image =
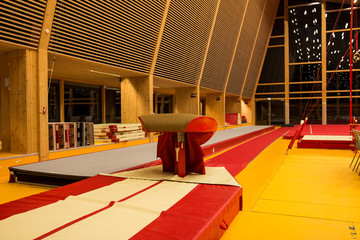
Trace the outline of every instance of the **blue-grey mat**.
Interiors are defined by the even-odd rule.
[[[83,178],[94,176],[100,173],[112,173],[140,165],[156,160],[157,142],[110,150],[98,152],[63,158],[48,161],[40,162],[13,167],[9,168],[16,173],[16,171],[29,173],[33,172],[42,175],[49,176],[53,175],[71,177],[73,176]],[[270,126],[247,126],[243,127],[235,128],[219,131],[217,131],[214,135],[205,145],[216,143],[232,138],[269,127]]]

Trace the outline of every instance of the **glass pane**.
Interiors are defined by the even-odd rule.
[[[106,104],[106,123],[121,123],[121,96],[120,89],[106,89],[105,94],[106,94],[105,98]]]
[[[284,0],[280,0],[279,3],[279,4],[276,16],[278,17],[283,16],[284,16]]]
[[[288,0],[288,5],[289,7],[295,5],[307,4],[315,2],[319,2],[320,1],[312,0]]]
[[[346,32],[342,32],[330,33],[327,34],[327,42],[329,43],[330,36],[332,36],[332,40],[330,44],[330,47],[327,54],[327,70],[336,70],[334,69],[342,70],[346,70],[350,68],[349,59],[349,58],[348,54],[346,54],[349,48],[350,37],[350,33],[351,32],[347,31]],[[353,69],[360,69],[360,60],[353,64]],[[359,42],[355,40],[353,46],[353,53],[355,53],[356,45]],[[356,36],[356,32],[353,32],[354,37]],[[339,66],[338,68],[336,67]]]
[[[294,100],[290,100],[290,123],[293,124],[299,124],[303,117],[305,118],[306,115],[311,111],[311,113],[309,116],[308,123],[311,124],[320,124],[322,123],[321,119],[322,113],[321,99],[320,98],[317,102],[317,99],[296,99]],[[313,107],[312,111],[310,109]],[[306,107],[306,112],[305,110]]]
[[[267,98],[265,99],[278,98],[285,98],[285,94],[260,94],[262,95],[256,94],[255,98],[258,99],[262,99]]]
[[[289,89],[290,90],[290,94],[294,92],[312,91],[321,91],[321,83],[315,83],[313,84],[290,84]]]
[[[100,123],[102,122],[101,115],[101,95],[100,86],[95,86],[82,84],[72,83],[66,83],[64,87],[64,95],[65,121],[70,122],[89,122]]]
[[[338,12],[333,12],[327,13],[327,17],[326,19],[327,21],[326,26],[327,30],[333,30],[346,29],[350,29],[350,12],[352,11],[340,11]],[[360,26],[360,18],[356,18],[356,17],[353,20],[353,26]],[[354,9],[354,16],[360,16],[359,15],[359,10]],[[338,22],[336,27],[335,25],[336,21],[339,16],[339,20]]]
[[[270,101],[256,101],[256,125],[268,125],[269,123],[269,105]]]
[[[59,84],[58,80],[52,80],[50,85],[48,103],[48,114],[49,122],[60,122],[60,91]]]
[[[269,46],[279,45],[283,45],[284,43],[284,39],[283,37],[279,37],[277,38],[271,38],[269,42]]]
[[[284,19],[275,19],[275,20],[271,36],[284,35]]]
[[[257,89],[256,93],[260,93],[273,92],[284,92],[285,90],[285,86],[283,85],[271,85],[261,86],[261,85],[257,87]]]
[[[327,90],[349,90],[350,88],[350,73],[348,72],[338,72],[336,73],[327,73]],[[353,76],[352,89],[360,89],[360,72],[354,72],[353,70]]]
[[[157,113],[172,113],[173,111],[173,99],[172,95],[158,94],[157,103]]]
[[[271,124],[274,125],[281,125],[285,123],[285,115],[284,100],[277,101],[275,100],[276,101],[271,101]]]
[[[320,64],[309,64],[305,65],[293,65],[289,66],[289,74],[290,82],[298,82],[317,81],[321,81],[321,73]]]
[[[278,48],[268,48],[260,77],[259,82],[260,83],[284,83],[285,76],[284,59],[284,50],[283,46]],[[276,69],[276,71],[273,70]]]
[[[289,62],[304,62],[321,61],[321,7],[318,3],[317,5],[308,6],[293,8],[289,8]]]
[[[350,121],[350,107],[349,98],[338,98],[334,99],[327,99],[327,120],[328,124],[348,124]],[[353,99],[353,116],[357,117],[357,119],[359,119],[360,113],[360,99],[356,98],[357,99]]]
[[[338,3],[326,2],[326,10],[330,10],[339,9],[341,8],[341,3]],[[343,7],[344,8],[348,8],[352,6],[348,4],[344,4]]]

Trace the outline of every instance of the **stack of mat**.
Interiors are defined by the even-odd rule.
[[[142,128],[140,123],[137,123],[133,124],[96,124],[94,125],[94,129],[95,143],[98,144],[104,143],[121,142],[125,142],[129,140],[139,139],[145,137],[145,133],[141,130]]]

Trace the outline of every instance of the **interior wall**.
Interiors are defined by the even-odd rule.
[[[252,106],[254,103],[253,101],[245,100],[246,101],[242,100],[241,101],[241,112],[242,116],[245,116],[247,120],[247,123],[251,123],[251,124],[253,123],[253,119]]]
[[[184,113],[195,114],[199,114],[199,95],[197,91],[197,87],[190,87],[188,88],[176,88],[175,91],[175,97],[174,101],[175,109],[174,113]]]
[[[0,63],[1,61],[0,68],[0,113],[0,139],[2,142],[2,147],[3,151],[10,151],[10,122],[9,113],[10,109],[9,106],[10,88],[5,86],[5,78],[9,78],[9,60],[8,53],[5,53],[0,55]]]
[[[225,94],[223,93],[207,93],[206,96],[206,116],[214,118],[217,122],[218,123],[218,127],[222,127],[225,126]]]
[[[241,113],[241,102],[239,97],[228,97],[230,96],[226,97],[225,106],[225,113]]]

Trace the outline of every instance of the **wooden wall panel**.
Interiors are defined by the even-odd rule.
[[[256,41],[249,68],[242,95],[243,97],[252,98],[258,80],[261,72],[262,66],[265,56],[268,43],[273,25],[276,14],[277,8],[280,0],[267,0],[264,13],[263,14],[261,23],[258,35]]]
[[[195,114],[199,114],[199,93],[197,89],[199,89],[196,87],[191,87],[187,88],[176,88],[175,91],[175,102],[174,100],[175,106],[175,113],[184,113]],[[196,95],[195,97],[191,97],[191,93]]]
[[[232,96],[228,96],[226,97],[225,106],[225,113],[241,113],[241,106],[240,97]]]
[[[229,78],[227,87],[226,92],[238,95],[240,95],[244,81],[251,56],[251,52],[255,41],[258,25],[259,25],[263,7],[264,7],[264,0],[255,0],[253,1],[249,1],[246,11],[243,26],[241,31],[238,45]]]
[[[223,93],[207,93],[206,96],[206,116],[214,118],[217,122],[219,127],[224,127],[225,125],[225,94]]]
[[[238,35],[240,28],[241,22],[245,9],[246,1],[230,0],[226,1],[221,1],[216,19],[215,25],[211,39],[210,45],[206,59],[204,70],[200,84],[200,86],[223,91],[228,77],[228,74]]]
[[[0,139],[2,142],[3,151],[10,151],[10,116],[9,118],[10,110],[9,100],[10,98],[10,89],[7,87],[5,87],[5,78],[10,76],[9,75],[8,54],[1,54],[0,57],[0,62],[3,64],[0,64],[0,119]]]
[[[135,123],[139,122],[138,116],[153,113],[153,80],[152,75],[148,77],[130,78],[126,78],[122,79],[121,84],[121,115],[122,117],[121,122],[124,123]]]
[[[171,79],[196,85],[199,78],[206,49],[212,26],[213,20],[215,13],[218,0],[208,0],[206,1],[171,1],[160,46],[158,57],[156,63],[154,75],[160,77]]]

